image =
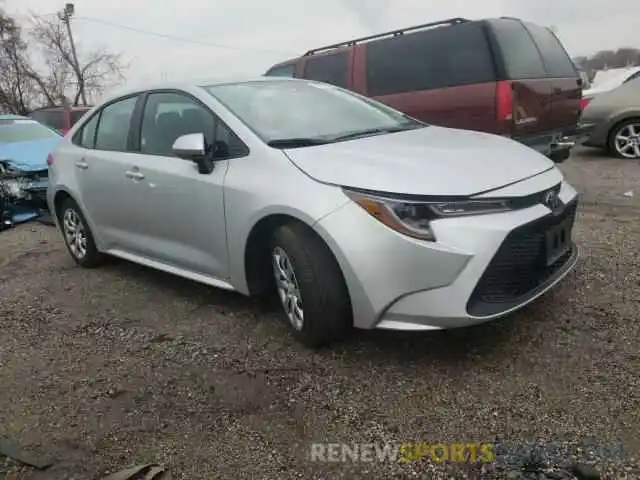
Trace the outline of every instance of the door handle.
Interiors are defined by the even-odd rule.
[[[138,171],[132,170],[128,170],[125,174],[127,178],[134,180],[140,180],[144,179],[144,174]]]
[[[76,167],[80,169],[86,170],[89,166],[87,162],[83,159],[79,160],[81,161],[76,162]]]
[[[553,90],[553,91],[555,94],[559,94],[563,92],[562,88],[558,87],[555,87]]]

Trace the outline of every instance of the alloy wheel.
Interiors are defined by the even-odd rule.
[[[291,325],[298,331],[302,330],[304,323],[304,313],[302,305],[302,300],[298,283],[293,266],[286,252],[281,247],[276,247],[272,254],[272,261],[277,290],[280,300]]]
[[[624,125],[616,134],[614,138],[614,146],[618,154],[622,157],[631,159],[640,158],[640,122],[635,122]]]
[[[77,211],[73,208],[69,208],[64,212],[63,219],[63,231],[68,246],[73,256],[77,259],[81,260],[87,255],[87,233],[84,224]]]

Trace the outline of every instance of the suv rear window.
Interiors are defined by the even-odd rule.
[[[549,77],[556,78],[577,77],[578,74],[571,59],[558,39],[550,30],[541,26],[529,23],[525,24],[517,20],[499,19],[490,22],[501,52],[506,71],[508,77],[513,80],[542,78]]]
[[[514,20],[505,20],[502,19],[490,21],[499,46],[507,75],[511,79],[515,80],[524,79],[543,78],[547,76],[545,68],[539,51],[531,36],[520,21]]]
[[[495,81],[495,71],[483,25],[480,21],[458,25],[443,27],[372,42],[366,45],[368,95],[375,96]]]
[[[576,77],[578,74],[569,56],[554,33],[548,29],[538,25],[526,23],[526,27],[536,44],[542,56],[543,60],[548,76],[557,78],[570,77]]]
[[[345,87],[348,67],[349,54],[345,51],[334,53],[308,57],[305,63],[303,78],[328,83],[341,87]]]

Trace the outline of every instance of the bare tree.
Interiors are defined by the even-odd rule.
[[[59,98],[69,98],[71,105],[79,105],[81,101],[86,104],[86,97],[94,98],[106,88],[123,79],[123,72],[125,68],[120,55],[103,50],[83,52],[81,47],[78,52],[78,60],[76,64],[66,28],[61,17],[50,20],[38,20],[31,35],[39,46],[40,50],[48,71],[47,82],[52,96]]]
[[[126,68],[119,55],[111,53],[105,50],[87,51],[78,50],[78,62],[74,61],[74,57],[65,26],[62,19],[38,21],[27,39],[16,19],[0,8],[0,113],[6,112],[27,115],[36,107],[66,104],[78,105],[81,101],[86,104],[86,98],[94,98],[106,88],[123,79],[122,71]]]
[[[29,111],[32,86],[30,78],[24,74],[23,67],[26,55],[26,45],[22,39],[20,27],[15,20],[0,10],[0,72],[0,111],[19,114],[24,114]]]
[[[605,50],[599,51],[590,57],[579,57],[575,59],[576,63],[586,69],[592,71],[610,68],[617,68],[640,65],[640,50],[635,48],[627,47],[623,47],[616,50]]]

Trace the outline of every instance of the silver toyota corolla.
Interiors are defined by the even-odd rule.
[[[578,253],[571,237],[578,195],[548,158],[516,142],[494,135],[427,125],[379,103],[334,86],[305,80],[266,77],[244,81],[164,86],[129,91],[112,97],[83,117],[50,157],[48,202],[74,261],[83,266],[94,267],[109,254],[217,287],[252,295],[276,292],[295,337],[313,347],[339,339],[354,327],[366,329],[429,330],[461,327],[492,320],[528,304],[562,279],[575,265]]]

